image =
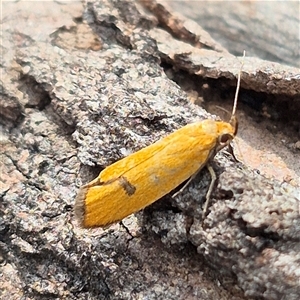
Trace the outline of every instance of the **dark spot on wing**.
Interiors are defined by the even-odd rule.
[[[136,187],[129,182],[126,177],[122,176],[118,179],[120,186],[121,184],[121,186],[129,196],[131,196],[135,193],[136,189]]]

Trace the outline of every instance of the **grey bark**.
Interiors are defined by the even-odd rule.
[[[207,35],[201,40],[204,30],[189,21],[178,19],[174,30],[174,16],[148,0],[147,6],[141,2],[103,1],[87,1],[83,15],[77,5],[66,8],[61,4],[52,4],[61,14],[60,25],[45,26],[42,35],[26,32],[26,27],[11,29],[12,23],[8,22],[4,32],[4,51],[2,67],[6,74],[2,79],[1,122],[2,126],[0,227],[1,299],[42,299],[46,298],[87,299],[244,299],[249,297],[271,299],[299,299],[300,243],[299,188],[264,178],[240,163],[235,163],[224,151],[216,157],[214,165],[218,178],[208,216],[201,226],[201,206],[211,179],[205,169],[183,193],[171,201],[168,196],[143,212],[124,220],[125,227],[117,224],[108,229],[85,230],[78,227],[72,212],[75,196],[80,185],[94,178],[102,168],[125,156],[128,151],[136,151],[190,122],[212,117],[206,111],[190,102],[185,92],[165,74],[160,62],[171,65],[173,75],[185,71],[201,80],[216,79],[227,87],[235,85],[241,59],[235,57]],[[299,69],[246,57],[241,87],[265,94],[284,95],[290,99],[299,99]],[[17,15],[18,6],[12,6],[10,21]],[[162,26],[161,13],[167,15],[168,26]],[[26,6],[21,6],[22,14],[26,15]],[[36,15],[42,9],[37,6]]]

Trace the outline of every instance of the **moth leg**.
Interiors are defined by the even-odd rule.
[[[229,145],[226,147],[228,147],[228,151],[231,156],[232,156],[235,161],[236,162],[240,162],[236,157],[234,153],[233,148],[231,144],[227,144]]]
[[[203,208],[202,217],[202,222],[203,222],[206,216],[207,211],[210,201],[211,194],[212,192],[217,178],[213,168],[212,167],[208,162],[206,166],[211,176],[211,182],[208,190],[206,196],[206,200]]]
[[[206,165],[211,177],[211,182],[208,190],[206,196],[206,200],[203,208],[202,217],[202,222],[203,222],[206,216],[207,210],[210,202],[210,198],[215,184],[217,178],[213,168],[212,167],[208,162]],[[172,198],[176,197],[178,195],[184,191],[186,187],[190,184],[192,180],[194,180],[198,173],[202,170],[202,165],[201,168],[194,173],[184,185],[181,189],[174,194],[173,193]]]
[[[172,195],[172,198],[174,198],[178,195],[182,193],[191,182],[192,181],[193,181],[202,168],[202,167],[194,173],[188,180],[181,189]]]

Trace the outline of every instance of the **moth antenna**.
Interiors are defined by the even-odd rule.
[[[240,69],[238,75],[237,85],[234,101],[232,112],[232,114],[231,118],[235,116],[237,105],[239,90],[240,88],[241,74],[244,63],[245,53],[246,55],[245,49],[243,52],[243,58]]]

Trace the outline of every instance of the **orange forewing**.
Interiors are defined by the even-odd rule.
[[[209,158],[215,154],[216,146],[220,135],[228,133],[233,136],[235,128],[228,123],[211,120],[203,121],[187,125],[155,143],[132,154],[109,166],[102,171],[96,179],[81,188],[76,200],[75,211],[83,227],[88,227],[105,226],[118,221],[131,214],[138,211],[156,201],[171,191],[194,174],[206,164]]]

